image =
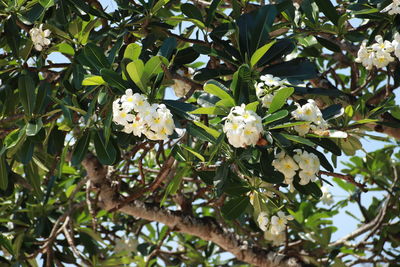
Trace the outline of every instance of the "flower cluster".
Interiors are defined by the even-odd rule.
[[[30,30],[29,33],[31,37],[32,43],[33,41],[34,46],[37,51],[42,51],[43,47],[47,46],[51,43],[50,40],[51,39],[46,38],[50,36],[51,32],[49,29],[43,30],[43,24],[42,24],[38,27],[40,28],[35,27]]]
[[[246,110],[244,104],[232,108],[229,114],[225,119],[226,119],[223,129],[227,136],[229,143],[235,147],[245,147],[251,145],[255,145],[259,139],[263,129],[261,121],[261,117],[257,115],[254,111]]]
[[[288,221],[293,220],[293,216],[289,215],[287,216],[280,210],[277,214],[271,217],[271,220],[268,219],[268,214],[264,212],[260,212],[260,213],[257,219],[260,229],[264,231],[264,236],[266,240],[273,242],[273,245],[277,246],[281,244],[285,241],[285,229]]]
[[[374,66],[378,68],[386,67],[389,63],[395,60],[391,53],[394,52],[395,56],[400,59],[400,37],[399,33],[396,33],[392,42],[387,40],[383,40],[382,36],[378,35],[375,37],[376,43],[372,44],[371,46],[367,46],[367,42],[365,41],[362,43],[358,52],[357,57],[355,61],[362,64],[365,68],[369,70],[373,68]]]
[[[321,112],[314,100],[309,99],[307,104],[302,105],[301,107],[298,103],[294,103],[298,108],[291,113],[292,117],[296,120],[300,120],[307,121],[303,124],[294,126],[295,131],[300,135],[303,136],[308,133],[310,129],[316,134],[323,135],[323,133],[328,127],[328,123],[324,120]]]
[[[173,79],[174,83],[174,85],[172,85],[172,87],[176,96],[179,97],[183,97],[188,93],[191,88],[191,85],[182,80],[178,79]],[[176,71],[178,72],[176,73],[183,77],[191,77],[194,72],[195,71],[191,68],[188,68],[188,70],[185,74],[185,72],[181,70]]]
[[[147,100],[146,96],[136,93],[134,95],[131,89],[127,89],[124,95],[113,102],[113,121],[118,124],[124,126],[123,132],[130,133],[140,137],[142,133],[148,138],[152,140],[166,140],[173,132],[175,127],[170,110],[163,104],[150,104]]]
[[[298,170],[298,175],[300,179],[299,184],[302,185],[306,185],[311,181],[315,181],[317,175],[320,169],[320,162],[318,158],[315,154],[300,150],[301,149],[297,149],[293,151],[296,153],[293,158],[288,155],[286,155],[284,151],[278,153],[272,163],[272,165],[275,169],[283,174],[285,178],[284,183],[291,186],[291,191],[294,191],[293,184],[294,177]]]
[[[388,12],[389,15],[400,14],[400,0],[393,0],[391,4],[390,4],[382,10],[380,11],[383,12]]]
[[[260,77],[261,82],[256,84],[256,93],[261,102],[264,107],[269,108],[272,102],[274,95],[273,91],[280,87],[282,87],[287,82],[286,80],[282,80],[279,78],[269,74]]]

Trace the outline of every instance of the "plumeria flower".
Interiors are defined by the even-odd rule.
[[[332,194],[330,193],[328,188],[324,186],[323,187],[322,185],[321,190],[323,194],[321,198],[320,199],[322,202],[323,203],[327,205],[332,205],[334,202]]]
[[[275,159],[272,162],[272,166],[277,170],[283,174],[288,181],[292,181],[294,176],[295,176],[296,172],[299,168],[299,167],[295,161],[288,155],[286,155],[284,151],[281,151],[281,152],[277,154]],[[291,183],[286,183],[289,184]]]
[[[389,15],[400,14],[400,0],[393,0],[391,4],[390,4],[382,10],[380,11],[383,13],[388,12]]]
[[[237,147],[245,147],[251,145],[255,145],[259,139],[261,134],[263,130],[261,119],[255,112],[250,110],[246,110],[244,104],[232,108],[228,116],[224,118],[225,122],[223,129],[227,136],[229,142],[232,146]]]
[[[271,217],[271,231],[274,232],[280,232],[284,231],[288,220],[293,220],[293,216],[290,215],[286,216],[283,211],[279,211],[277,214],[277,216],[275,215]]]
[[[154,104],[150,105],[146,96],[138,93],[133,94],[132,89],[127,89],[124,95],[113,102],[113,121],[118,124],[124,126],[123,131],[140,137],[143,133],[148,139],[155,140],[165,140],[174,132],[175,127],[172,115],[169,109],[163,104]]]
[[[33,41],[34,46],[37,51],[42,51],[42,49],[46,46],[50,45],[51,41],[46,37],[49,37],[51,33],[51,32],[49,29],[43,30],[43,24],[42,24],[38,27],[40,28],[35,27],[30,30],[29,33],[31,37],[32,43]]]
[[[285,232],[278,232],[266,231],[264,234],[264,238],[272,243],[273,246],[278,246],[284,243],[286,239],[286,237]]]
[[[390,62],[394,61],[394,59],[391,55],[391,54],[382,50],[375,53],[375,56],[373,60],[373,64],[378,68],[382,68],[387,66]]]
[[[314,131],[315,134],[323,135],[324,131],[328,130],[328,124],[323,118],[322,113],[318,107],[315,101],[310,98],[307,103],[302,106],[295,102],[297,109],[291,112],[292,117],[296,120],[308,121],[309,123],[294,126],[294,130],[300,135],[303,136],[308,133],[310,129]]]
[[[375,43],[370,47],[373,49],[377,52],[385,52],[389,53],[394,51],[394,49],[392,44],[393,43],[387,40],[383,40],[382,36],[380,35],[376,35],[375,37],[376,43]]]
[[[267,231],[267,227],[269,222],[268,215],[266,212],[260,212],[260,214],[258,216],[257,221],[259,226],[262,231]]]
[[[274,76],[270,74],[267,74],[260,77],[260,80],[264,82],[265,85],[269,87],[273,87],[282,86],[286,81],[284,80],[282,80],[278,77],[274,77]]]
[[[262,97],[260,99],[262,103],[263,107],[269,108],[272,102],[274,95],[275,94],[269,93],[271,94],[266,94]]]

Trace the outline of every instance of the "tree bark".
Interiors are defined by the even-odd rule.
[[[118,211],[136,217],[151,221],[162,223],[168,226],[171,230],[196,236],[204,240],[212,241],[223,249],[235,255],[237,259],[256,266],[269,267],[287,266],[296,267],[305,265],[300,257],[288,256],[248,244],[246,241],[242,241],[238,236],[221,227],[215,219],[210,217],[197,218],[197,217],[185,215],[178,211],[173,211],[161,208],[157,205],[150,204],[135,200],[121,207]],[[93,184],[94,188],[100,191],[100,198],[99,205],[104,209],[109,211],[120,205],[124,199],[111,187],[111,183],[107,178],[107,166],[103,166],[94,155],[88,155],[82,163],[86,170],[88,177]]]

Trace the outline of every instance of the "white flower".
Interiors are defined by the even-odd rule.
[[[391,54],[382,50],[375,53],[375,56],[373,60],[373,64],[378,68],[382,68],[387,66],[390,62],[394,61],[394,59],[391,55]]]
[[[394,51],[394,49],[392,44],[393,43],[387,40],[383,40],[382,36],[380,35],[376,35],[375,37],[376,43],[375,43],[370,47],[373,49],[377,52],[385,52],[389,53]]]
[[[43,47],[47,46],[51,43],[50,40],[51,39],[46,38],[49,37],[51,33],[51,31],[47,29],[48,30],[43,30],[43,24],[42,24],[38,27],[40,28],[35,27],[30,30],[29,33],[31,37],[32,43],[33,41],[34,46],[37,51],[41,51],[43,48]]]
[[[271,94],[266,94],[262,97],[260,99],[262,103],[263,107],[269,108],[272,102],[274,95],[275,94],[269,93]]]
[[[277,216],[275,215],[271,217],[271,232],[280,232],[284,231],[288,220],[293,220],[293,216],[290,215],[286,216],[283,211],[279,211],[277,214]]]
[[[267,227],[269,222],[268,215],[266,212],[260,212],[260,214],[258,216],[257,221],[261,230],[263,231],[267,231]]]
[[[274,76],[270,74],[267,74],[260,77],[260,80],[264,82],[265,85],[269,87],[274,87],[281,86],[287,81],[283,80],[282,80],[278,77],[274,77]]]
[[[393,39],[392,44],[394,49],[394,53],[397,58],[400,59],[400,35],[399,33],[395,33],[394,37],[394,41]]]
[[[255,145],[259,139],[261,134],[263,130],[261,119],[256,113],[250,110],[245,110],[245,106],[243,103],[241,106],[237,106],[232,108],[229,114],[225,119],[226,119],[223,129],[227,136],[229,142],[232,146],[237,147],[245,147],[251,145]]]
[[[303,136],[309,132],[310,128],[310,122],[306,122],[300,125],[296,125],[294,126],[294,130],[301,136]]]
[[[299,172],[300,181],[299,184],[304,185],[308,184],[310,181],[314,181],[316,180],[316,176],[318,173],[320,169],[320,163],[319,159],[315,154],[307,152],[308,151],[302,151],[298,149],[297,149],[293,151],[297,153],[293,156],[294,159],[298,164],[301,170]]]
[[[323,194],[321,198],[320,199],[322,202],[323,203],[327,205],[332,205],[334,202],[332,194],[330,193],[328,188],[324,186],[323,187],[322,185],[321,190]]]
[[[383,12],[388,12],[389,15],[400,14],[400,0],[392,0],[394,1],[382,10],[380,11]]]
[[[136,93],[134,95],[131,89],[127,89],[125,93],[121,98],[117,99],[113,102],[113,121],[116,123],[124,126],[123,131],[140,137],[143,133],[148,139],[155,140],[164,140],[168,138],[168,136],[172,134],[175,128],[172,115],[169,109],[163,104],[154,104],[150,105],[145,95],[143,95]]]
[[[296,172],[299,168],[299,167],[293,159],[288,155],[286,155],[282,150],[281,152],[277,154],[275,159],[272,162],[272,166],[277,170],[283,174],[285,178],[285,183],[291,185],[293,181],[293,177],[295,176]]]
[[[267,240],[272,242],[273,246],[278,246],[284,243],[286,239],[285,232],[276,232],[266,231],[264,234],[264,238]]]

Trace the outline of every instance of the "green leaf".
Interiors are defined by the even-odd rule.
[[[315,1],[319,8],[322,12],[329,20],[333,22],[334,25],[337,25],[339,17],[340,17],[335,8],[330,0],[315,0]]]
[[[18,80],[19,95],[21,103],[24,108],[25,113],[27,116],[31,116],[35,106],[36,97],[35,92],[35,84],[33,80],[30,75],[21,75]]]
[[[220,0],[213,0],[208,10],[207,11],[207,15],[205,23],[206,28],[207,27],[209,27],[215,15],[215,13],[219,6],[222,1]]]
[[[164,71],[162,67],[163,65],[166,67],[167,67],[169,63],[167,59],[161,56],[154,56],[149,59],[144,66],[143,73],[143,79],[144,83],[146,83],[154,76]]]
[[[181,148],[182,147],[191,153],[203,162],[205,162],[205,158],[199,153],[197,152],[193,149],[184,144],[181,144]]]
[[[258,62],[271,47],[271,46],[275,44],[276,41],[275,40],[267,44],[256,50],[252,56],[251,55],[250,63],[253,68]]]
[[[298,121],[296,122],[286,123],[279,125],[273,127],[268,129],[268,130],[272,130],[277,129],[286,128],[298,125],[301,125],[308,122],[304,121]]]
[[[139,59],[140,53],[141,55],[142,48],[141,46],[135,43],[130,43],[126,48],[124,52],[123,58],[126,58],[132,60],[132,61],[135,60]]]
[[[216,142],[216,140],[214,136],[202,128],[196,125],[189,123],[186,128],[189,134],[194,137],[198,138],[201,140],[209,142],[215,144]],[[204,123],[203,125],[205,126]]]
[[[232,198],[232,199],[225,203],[221,210],[222,213],[225,219],[231,220],[235,219],[241,215],[245,210],[249,204],[250,203],[249,198],[248,196],[242,196],[240,197]]]
[[[324,119],[327,120],[340,116],[344,113],[344,109],[343,109],[341,104],[334,104],[326,108],[321,111]]]
[[[126,69],[130,77],[135,84],[145,93],[147,92],[146,87],[146,85],[143,79],[144,68],[144,64],[143,61],[138,59],[133,61],[127,65]]]
[[[294,142],[295,142],[307,145],[312,147],[315,146],[315,143],[307,139],[296,135],[292,135],[281,133],[281,135],[290,140]]]
[[[41,177],[38,172],[37,166],[31,161],[28,164],[24,166],[24,170],[28,183],[32,186],[34,194],[40,199],[42,195],[41,184]]]
[[[26,135],[29,136],[34,136],[42,129],[43,125],[42,119],[40,118],[38,118],[38,119],[30,121],[27,126],[26,131]]]
[[[51,50],[55,49],[53,50],[60,52],[60,53],[72,56],[75,54],[75,51],[73,47],[67,43],[61,43],[52,47]]]
[[[233,91],[234,95],[235,102],[238,106],[239,105],[243,103],[248,104],[246,103],[252,102],[257,100],[255,93],[254,85],[252,84],[251,71],[248,65],[244,65],[240,66],[238,70],[233,76],[231,87]]]
[[[245,110],[250,110],[254,112],[258,111],[257,110],[258,104],[259,106],[259,101],[255,101],[246,105]]]
[[[113,165],[115,162],[117,158],[117,152],[112,144],[112,142],[108,142],[106,146],[105,140],[101,131],[97,131],[95,132],[94,133],[94,144],[97,156],[98,156],[100,162],[104,165]]]
[[[189,18],[195,19],[201,21],[199,22],[203,22],[203,16],[198,8],[193,5],[194,4],[185,3],[183,4],[182,4],[180,8],[181,8],[182,13],[188,17]]]
[[[164,57],[169,60],[170,60],[171,57],[174,50],[177,46],[177,40],[173,37],[169,37],[165,39],[157,55],[163,56]]]
[[[323,38],[317,36],[316,38],[319,43],[324,47],[334,52],[341,52],[341,48],[338,45],[327,39]]]
[[[100,72],[105,82],[106,82],[111,86],[117,88],[120,92],[124,93],[127,88],[129,87],[128,83],[124,80],[122,78],[119,74],[112,70],[108,69],[101,69],[101,71]]]
[[[101,48],[91,43],[89,43],[84,47],[83,52],[86,57],[87,60],[95,67],[98,72],[103,68],[107,68],[107,69],[111,67],[109,62],[105,56],[104,54],[104,50]]]
[[[237,24],[239,29],[239,46],[243,58],[247,53],[247,56],[253,55],[253,54],[259,47],[265,45],[269,37],[269,32],[271,31],[272,25],[277,14],[278,13],[276,7],[272,5],[266,5],[252,12],[244,14],[237,20]]]
[[[203,129],[208,133],[212,135],[214,138],[218,138],[221,133],[218,131],[209,127],[198,121],[193,121],[194,124]]]
[[[225,116],[229,113],[225,111],[217,106],[213,106],[215,107],[202,107],[190,112],[190,114],[200,114],[217,115],[223,115]]]
[[[299,80],[311,79],[317,77],[318,71],[315,64],[303,58],[298,58],[293,60],[273,65],[264,69],[260,74],[271,74],[278,77],[282,78],[286,78],[290,79]]]
[[[37,114],[43,112],[45,108],[45,102],[47,95],[51,90],[51,85],[48,83],[44,81],[42,81],[38,89],[37,96],[36,94],[34,113]]]
[[[262,120],[264,121],[263,124],[266,125],[278,120],[285,118],[289,113],[287,110],[281,110],[274,113],[268,115]]]
[[[159,0],[152,8],[151,10],[152,14],[156,14],[158,11],[159,10],[166,4],[171,1],[169,0]]]
[[[90,77],[86,77],[82,82],[82,85],[84,86],[101,85],[107,84],[101,76],[88,76]]]
[[[222,100],[227,99],[225,100],[229,101],[230,106],[228,107],[235,106],[235,102],[233,98],[227,91],[228,91],[227,88],[220,83],[214,80],[209,80],[211,81],[206,82],[203,87],[204,91],[205,91],[220,98]]]
[[[4,154],[0,156],[0,189],[4,191],[7,189],[8,185],[8,173],[6,160],[6,156]]]
[[[268,113],[272,113],[280,109],[285,104],[287,99],[293,94],[294,90],[294,88],[292,87],[285,87],[280,89],[275,93],[275,94],[272,100],[272,102],[268,111]]]
[[[301,193],[309,195],[316,199],[320,199],[321,198],[323,194],[321,190],[317,184],[313,182],[311,182],[305,185],[301,185],[295,182],[294,183],[294,187]]]
[[[71,164],[75,166],[81,163],[87,153],[89,144],[90,142],[90,136],[91,136],[89,132],[85,132],[77,142],[74,149],[72,156]]]

